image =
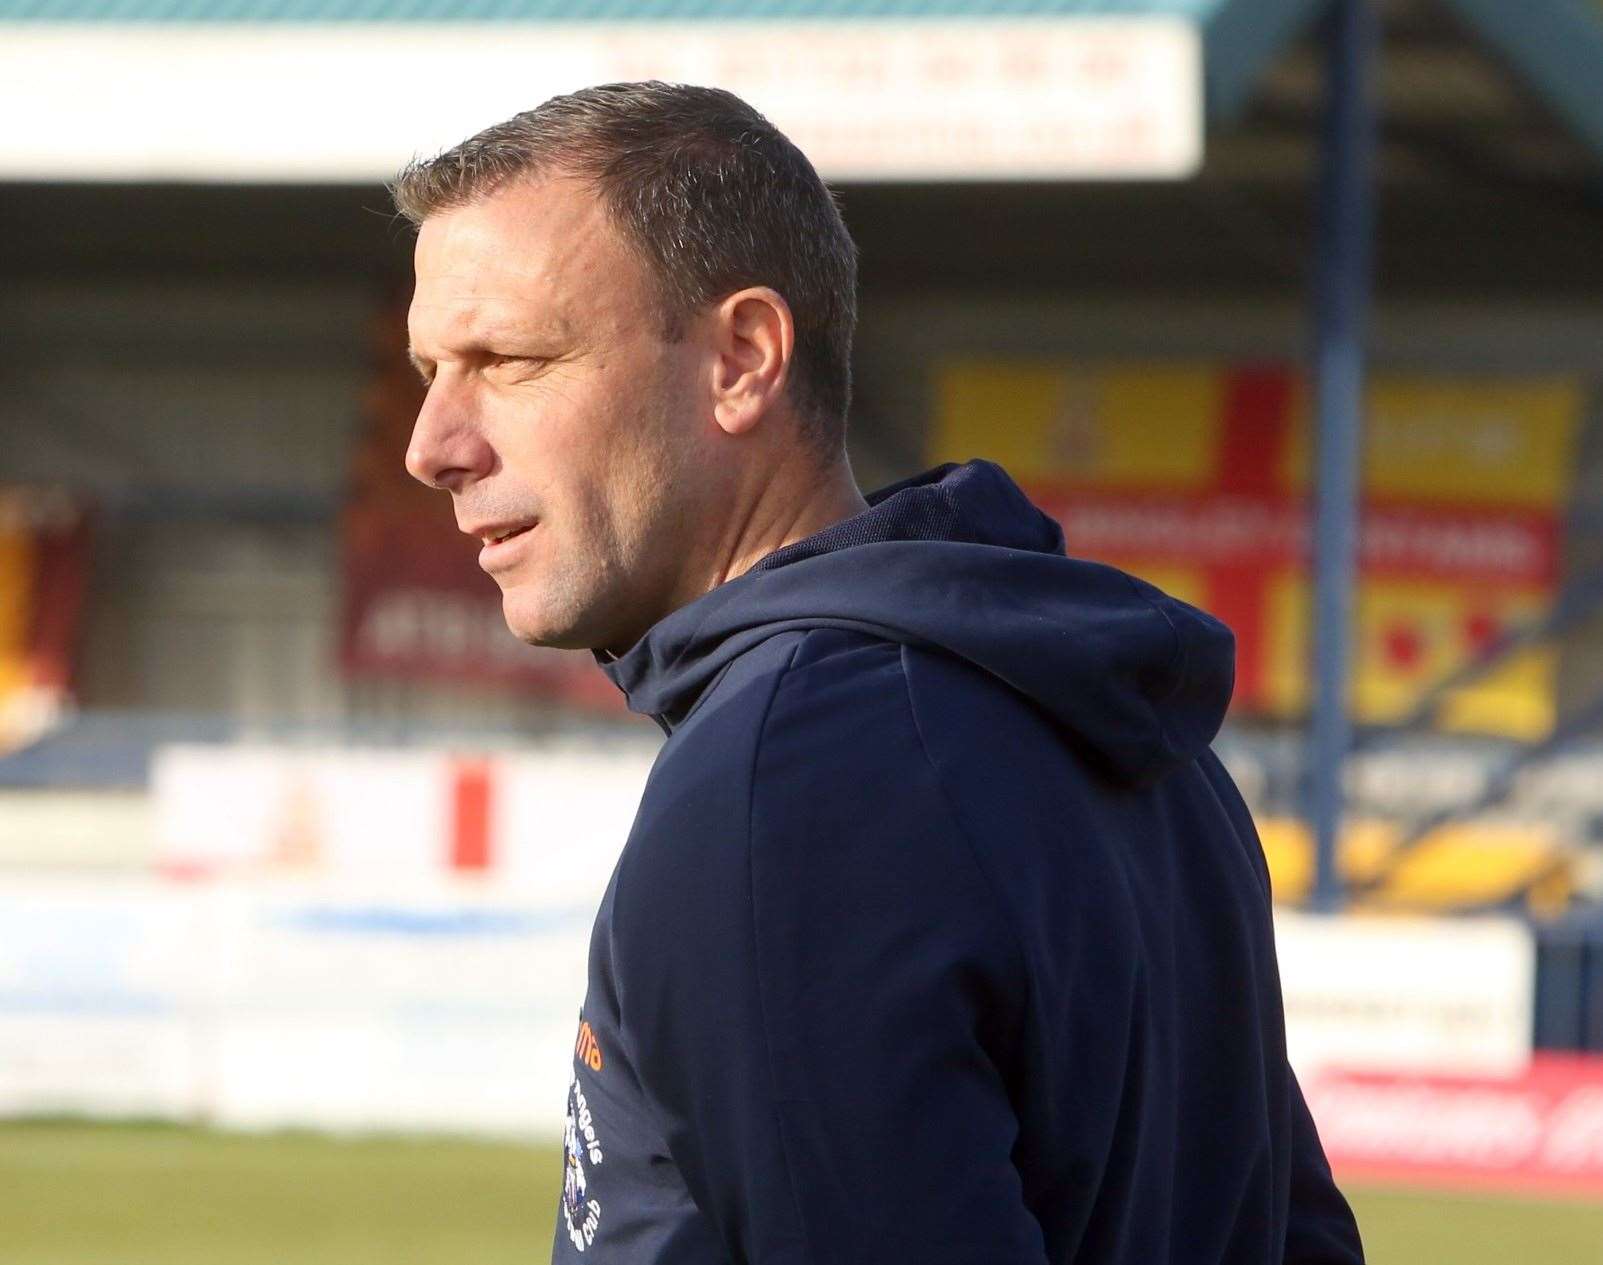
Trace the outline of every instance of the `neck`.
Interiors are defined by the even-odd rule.
[[[867,504],[856,486],[844,454],[821,472],[816,460],[803,453],[792,453],[760,489],[744,515],[736,517],[704,592],[746,573],[763,558],[788,545],[812,535],[867,509]]]
[[[747,572],[767,555],[866,510],[868,505],[857,488],[844,453],[821,469],[819,460],[804,452],[792,452],[767,471],[765,480],[753,488],[736,486],[727,497],[733,511],[723,525],[716,543],[700,555],[705,562],[681,580],[681,585],[654,618],[628,636],[597,649],[604,658],[616,658],[634,644],[657,619]]]

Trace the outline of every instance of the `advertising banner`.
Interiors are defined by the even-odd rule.
[[[406,358],[407,336],[403,311],[391,307],[382,314],[375,332],[377,367],[366,398],[364,425],[356,451],[342,526],[343,580],[340,661],[347,676],[413,679],[520,691],[615,714],[625,710],[621,693],[601,674],[589,652],[533,648],[517,640],[505,626],[498,585],[477,566],[478,542],[458,531],[448,494],[423,487],[408,475],[403,464],[410,433],[423,397],[422,385]]]
[[[1538,1055],[1520,1074],[1503,1077],[1326,1071],[1306,1081],[1303,1088],[1336,1177],[1372,1182],[1478,1187],[1542,1195],[1569,1194],[1603,1197],[1603,1056]]]
[[[74,659],[88,577],[89,555],[89,521],[83,509],[67,493],[35,488],[0,488],[0,754],[35,739],[54,725],[72,701]]]
[[[940,461],[986,455],[1003,463],[1064,526],[1070,552],[1127,569],[1226,620],[1239,642],[1235,705],[1241,712],[1289,716],[1308,703],[1309,503],[1312,431],[1306,387],[1297,371],[1280,365],[1134,364],[1079,366],[1016,360],[976,360],[951,363],[939,375],[934,450]],[[1513,627],[1539,616],[1553,599],[1559,579],[1560,526],[1584,403],[1581,385],[1568,378],[1375,376],[1370,385],[1365,447],[1353,705],[1360,720],[1381,724],[1406,716],[1423,693]],[[1447,727],[1532,738],[1548,732],[1554,716],[1554,661],[1549,651],[1531,649],[1448,699],[1439,718]]]
[[[1501,1075],[1523,1070],[1531,1056],[1536,948],[1528,925],[1518,919],[1497,917],[1456,918],[1377,915],[1323,916],[1278,908],[1275,913],[1276,942],[1285,1007],[1288,1057],[1302,1077],[1330,1068]]]
[[[457,9],[458,21],[416,21],[411,9],[350,8],[354,21],[277,22],[282,13],[263,5],[263,23],[26,23],[0,27],[0,111],[9,117],[49,117],[49,136],[19,127],[0,134],[0,179],[379,181],[390,178],[413,155],[437,151],[553,95],[600,83],[649,79],[724,87],[750,101],[798,144],[828,180],[1183,179],[1200,166],[1203,141],[1203,38],[1193,21],[1163,13],[967,14],[937,4],[909,19],[888,5],[879,19],[839,11],[847,20],[787,20],[760,6],[683,6],[683,21],[641,20],[653,6],[572,5],[555,21],[491,21],[482,10]],[[425,84],[428,92],[397,93],[395,84]]]

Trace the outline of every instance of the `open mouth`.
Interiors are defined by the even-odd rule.
[[[502,534],[494,536],[490,540],[490,544],[498,544],[529,531],[533,524],[529,524],[513,528]]]

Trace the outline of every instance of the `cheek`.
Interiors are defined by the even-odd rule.
[[[574,485],[584,483],[596,446],[588,437],[584,418],[549,401],[528,398],[506,400],[500,409],[491,432],[503,480],[513,487],[526,489],[556,503],[567,497]]]
[[[587,536],[599,533],[614,540],[633,537],[673,493],[689,456],[694,404],[683,373],[675,373],[665,357],[634,365],[622,357],[585,372],[552,377],[509,406],[496,427],[507,481],[537,494],[556,531],[572,548],[585,549]]]

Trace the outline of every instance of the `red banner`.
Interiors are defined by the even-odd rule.
[[[1389,1074],[1325,1072],[1304,1084],[1309,1105],[1331,1164],[1339,1178],[1557,1194],[1603,1195],[1603,1056],[1538,1055],[1523,1076],[1506,1079]]]
[[[32,741],[53,726],[71,701],[76,649],[88,577],[90,526],[83,508],[66,493],[32,488],[0,489],[0,752]]]

